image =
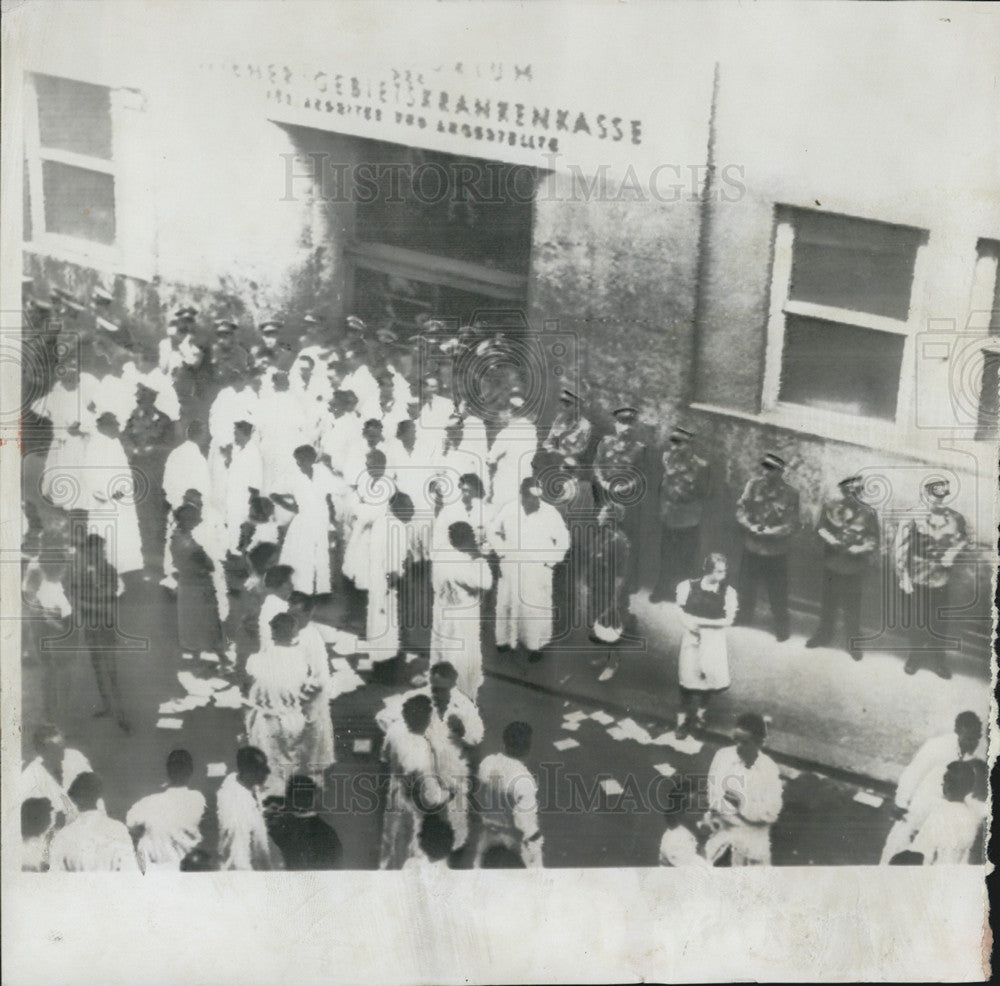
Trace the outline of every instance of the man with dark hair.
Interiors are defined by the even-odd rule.
[[[454,832],[451,825],[443,814],[427,814],[422,818],[418,836],[419,852],[405,862],[402,869],[432,870],[437,871],[447,869],[454,840]]]
[[[283,855],[286,870],[328,870],[340,868],[344,849],[337,834],[320,816],[322,805],[322,791],[312,778],[304,775],[294,775],[289,778],[283,802],[268,819],[268,831]]]
[[[570,535],[565,523],[555,507],[541,501],[541,490],[530,476],[520,483],[520,501],[507,504],[497,513],[489,539],[500,557],[500,579],[497,591],[496,618],[496,638],[498,650],[507,651],[522,644],[529,653],[528,660],[532,662],[542,659],[542,649],[551,641],[553,629],[553,569],[566,555],[570,547]]]
[[[532,731],[530,724],[513,720],[503,730],[504,752],[485,757],[480,765],[477,798],[482,822],[474,864],[477,869],[484,865],[484,858],[494,846],[501,846],[517,854],[527,868],[542,867],[543,837],[538,823],[537,784],[524,761],[531,751]]]
[[[265,754],[256,747],[246,746],[239,749],[236,756],[236,772],[228,774],[220,786],[217,797],[220,870],[272,870],[281,868],[280,854],[270,844],[260,797],[260,788],[266,781],[270,772]]]
[[[32,797],[23,801],[21,805],[21,870],[27,872],[45,872],[49,865],[49,851],[53,820],[53,808],[48,798]]]
[[[303,702],[303,713],[306,719],[304,763],[309,764],[311,770],[320,773],[335,761],[334,733],[330,710],[331,694],[330,673],[325,641],[319,626],[312,619],[315,602],[313,597],[299,592],[293,592],[288,601],[288,612],[295,618],[299,647],[306,661],[310,694]]]
[[[20,796],[22,801],[32,798],[46,798],[54,808],[56,829],[75,818],[78,812],[68,793],[70,786],[77,776],[92,769],[87,757],[77,750],[66,746],[65,738],[58,726],[44,723],[36,728],[32,737],[33,747],[37,755],[22,772],[20,784]]]
[[[734,745],[720,749],[712,760],[708,780],[709,825],[714,831],[705,844],[705,857],[717,866],[729,852],[732,866],[771,865],[770,829],[782,811],[783,791],[779,771],[774,761],[762,752],[767,730],[764,719],[756,713],[745,713],[738,718]]]
[[[264,576],[265,595],[258,616],[258,628],[259,650],[263,651],[269,647],[272,641],[270,623],[275,616],[288,610],[288,601],[293,591],[293,570],[291,566],[278,564],[268,569]]]
[[[232,452],[225,474],[226,492],[225,496],[226,512],[225,519],[229,551],[238,553],[242,527],[249,515],[251,498],[259,494],[263,486],[263,462],[258,442],[253,438],[254,426],[249,420],[241,419],[234,424]]]
[[[201,825],[206,806],[205,798],[202,793],[189,787],[193,769],[193,759],[186,749],[174,749],[168,756],[166,763],[167,787],[161,792],[142,798],[129,809],[125,821],[136,842],[136,850],[143,870],[179,870],[183,858],[201,843]]]
[[[432,720],[432,701],[427,694],[412,695],[403,702],[401,719],[392,723],[387,731],[382,756],[388,762],[390,778],[380,849],[380,869],[400,869],[418,850],[418,836],[423,815],[441,810],[456,793],[444,786],[439,775],[436,755],[427,734]]]
[[[887,864],[895,854],[908,847],[926,820],[941,793],[941,786],[948,765],[955,761],[969,760],[975,757],[983,736],[983,723],[974,712],[967,710],[957,714],[953,731],[927,740],[901,775],[897,784],[893,813],[895,824],[888,834],[881,858],[881,865]]]
[[[968,803],[976,783],[976,769],[971,761],[959,760],[949,764],[946,768],[939,797],[911,843],[911,850],[922,854],[924,865],[952,865],[969,863],[969,854],[980,828],[982,818]]]
[[[53,837],[50,852],[50,870],[54,872],[77,872],[102,871],[138,872],[139,868],[131,838],[125,825],[108,817],[102,806],[103,785],[99,776],[91,772],[84,772],[74,780],[68,792],[79,813],[77,818],[68,824]]]

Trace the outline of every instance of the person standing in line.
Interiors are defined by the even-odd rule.
[[[954,762],[975,759],[983,736],[983,722],[974,712],[967,710],[957,714],[952,732],[930,738],[919,749],[911,762],[901,774],[897,785],[892,812],[895,822],[887,837],[880,861],[885,866],[897,853],[906,849],[927,818],[934,803],[940,795],[942,781],[948,765]]]
[[[609,680],[617,673],[619,662],[614,649],[622,642],[629,611],[629,599],[627,583],[631,546],[620,525],[624,517],[624,509],[619,504],[609,503],[602,506],[598,512],[596,535],[592,552],[584,557],[585,575],[589,578],[588,597],[593,614],[590,636],[592,641],[607,649],[606,662],[598,677],[599,682]]]
[[[947,766],[938,798],[910,846],[911,851],[921,853],[924,865],[958,865],[968,863],[970,851],[980,830],[982,817],[968,802],[975,786],[976,769],[971,761],[956,761]]]
[[[287,528],[281,554],[281,562],[294,568],[293,583],[296,590],[311,595],[325,595],[331,593],[331,539],[335,534],[335,517],[332,498],[335,494],[333,475],[322,465],[317,463],[317,453],[311,445],[301,445],[294,452],[296,471],[276,481],[272,498],[282,508],[291,512],[293,516]]]
[[[245,717],[245,731],[249,744],[263,751],[270,769],[267,793],[281,796],[288,775],[306,770],[308,765],[306,706],[320,690],[320,684],[310,677],[310,669],[303,651],[299,644],[296,619],[290,612],[277,614],[270,622],[272,641],[269,648],[250,656],[245,669],[250,682],[247,697],[250,705]]]
[[[201,826],[206,807],[206,800],[202,793],[189,787],[194,768],[192,755],[186,750],[176,749],[169,754],[166,763],[167,784],[164,791],[141,798],[127,812],[125,822],[136,843],[136,850],[143,872],[154,870],[179,871],[181,862],[187,854],[200,845],[202,839]]]
[[[254,426],[246,420],[236,421],[233,431],[233,443],[230,460],[225,472],[225,520],[227,532],[228,548],[231,553],[238,553],[242,528],[249,515],[251,499],[260,495],[263,482],[263,464],[259,448],[254,438]]]
[[[176,575],[177,587],[177,617],[178,637],[182,653],[205,660],[226,662],[227,658],[213,576],[214,564],[192,532],[201,522],[201,513],[193,504],[186,504],[175,511],[175,528],[171,541],[171,556]]]
[[[815,633],[805,643],[806,648],[826,647],[832,641],[837,610],[842,610],[848,652],[855,661],[862,660],[860,618],[864,574],[876,560],[879,546],[879,521],[874,510],[860,499],[864,479],[859,475],[852,475],[838,483],[840,496],[823,504],[816,532],[824,545],[824,576],[819,624]]]
[[[174,588],[173,563],[170,554],[170,544],[174,529],[174,512],[185,503],[185,495],[190,490],[196,490],[201,494],[203,503],[211,501],[212,479],[206,453],[209,441],[207,428],[203,421],[194,418],[186,427],[185,440],[170,452],[166,460],[163,473],[162,492],[167,507],[165,536],[164,565],[165,576],[162,584],[169,588]]]
[[[136,406],[127,420],[122,436],[122,442],[131,467],[138,496],[136,506],[144,557],[147,567],[161,578],[164,546],[163,536],[165,520],[162,494],[166,457],[174,442],[174,422],[154,405],[158,392],[140,382],[135,389]]]
[[[448,661],[458,670],[458,688],[474,701],[483,682],[481,637],[482,627],[482,599],[492,586],[493,577],[488,564],[480,551],[472,526],[459,520],[449,527],[449,538],[452,551],[448,554],[441,552],[435,560],[432,569],[434,601],[430,657],[431,668],[440,661]]]
[[[714,866],[723,863],[728,852],[732,867],[754,865],[771,865],[771,827],[777,821],[783,806],[783,790],[777,764],[762,751],[766,735],[766,726],[762,717],[754,713],[745,713],[738,719],[734,745],[720,749],[712,760],[708,780],[708,825],[713,831],[705,843],[705,856]]]
[[[131,837],[125,825],[108,817],[102,806],[103,785],[99,776],[91,771],[79,775],[70,786],[68,793],[78,811],[77,817],[54,835],[51,843],[49,865],[51,872],[140,872]]]
[[[785,460],[773,453],[769,453],[761,460],[761,475],[749,481],[737,504],[736,520],[743,533],[744,550],[740,574],[740,624],[749,624],[753,619],[759,585],[762,580],[767,588],[777,643],[785,642],[789,636],[788,587],[788,553],[792,538],[800,523],[799,493],[784,480]]]
[[[286,565],[271,565],[264,574],[264,586],[265,594],[259,610],[257,626],[258,650],[263,651],[269,648],[272,642],[270,623],[275,616],[288,610],[288,601],[293,591],[293,569]]]
[[[104,538],[96,534],[88,534],[82,552],[73,559],[70,568],[70,596],[75,627],[80,633],[84,649],[88,651],[93,665],[101,704],[94,716],[98,718],[113,716],[121,730],[127,735],[131,734],[132,728],[124,708],[118,677],[118,598],[123,589],[120,579],[114,567],[106,558]]]
[[[730,685],[726,628],[734,623],[738,607],[737,593],[727,582],[728,562],[725,555],[714,553],[706,558],[702,567],[702,576],[682,582],[677,588],[676,598],[682,612],[682,622],[685,632],[681,642],[679,657],[679,681],[681,704],[676,735],[678,739],[685,739],[693,729],[702,730],[705,725],[708,706],[711,696],[727,689]]]
[[[326,646],[320,630],[312,620],[314,609],[314,598],[303,593],[293,592],[288,601],[288,612],[295,617],[299,644],[306,658],[311,695],[302,705],[306,721],[305,755],[304,760],[310,774],[321,774],[335,761],[334,732],[330,707],[331,698],[330,675]]]
[[[486,461],[490,483],[489,501],[495,515],[509,504],[516,504],[523,481],[530,476],[532,465],[538,442],[536,426],[524,413],[524,398],[518,392],[509,396],[508,405],[500,414],[500,428],[489,450]]]
[[[710,470],[708,462],[695,452],[693,446],[694,433],[677,425],[670,435],[669,448],[662,453],[663,475],[659,489],[660,541],[660,567],[658,580],[649,601],[658,602],[674,598],[674,590],[679,581],[693,577],[700,540],[702,514],[710,491]]]
[[[474,868],[481,868],[486,853],[495,846],[501,846],[517,854],[527,868],[542,868],[544,842],[538,820],[538,785],[525,763],[531,749],[532,729],[527,722],[513,721],[505,727],[502,737],[504,752],[490,755],[482,759],[478,774],[479,786],[476,799],[480,807],[482,825],[476,849]]]
[[[427,734],[432,718],[432,699],[426,694],[411,695],[402,705],[402,718],[387,729],[382,757],[388,762],[390,779],[381,840],[379,869],[401,869],[407,860],[419,852],[418,836],[422,819],[425,815],[441,810],[455,794],[441,783],[438,773],[437,759]]]
[[[219,869],[224,871],[233,870],[275,870],[283,868],[280,853],[270,840],[261,801],[260,789],[267,781],[270,771],[265,753],[251,745],[239,748],[236,757],[236,772],[227,775],[220,786],[217,796],[217,812],[219,828]]]
[[[929,666],[939,678],[949,679],[953,676],[945,653],[954,645],[947,636],[947,621],[943,614],[949,602],[949,591],[958,557],[971,543],[967,522],[961,513],[945,505],[952,491],[947,479],[933,477],[924,483],[922,491],[927,510],[900,525],[897,531],[894,557],[900,592],[902,622],[909,632],[911,650],[904,666],[905,674],[914,675],[921,667]]]
[[[603,437],[597,445],[594,460],[594,493],[597,504],[615,503],[623,507],[625,511],[622,527],[633,548],[629,560],[629,569],[626,576],[628,591],[633,593],[638,587],[639,546],[641,539],[641,511],[643,494],[645,487],[647,447],[637,436],[634,428],[639,414],[635,407],[623,406],[613,410],[614,433]]]
[[[570,546],[569,532],[557,509],[541,501],[541,491],[532,477],[522,480],[520,502],[509,503],[497,513],[489,539],[500,558],[500,578],[497,597],[496,624],[497,649],[502,652],[523,645],[529,651],[528,660],[533,663],[542,659],[542,649],[551,641],[553,624],[553,566],[564,558]]]

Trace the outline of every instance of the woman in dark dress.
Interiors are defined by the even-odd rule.
[[[215,655],[224,663],[226,657],[215,590],[212,578],[213,562],[191,533],[201,520],[199,508],[187,503],[175,512],[176,528],[171,541],[171,554],[177,577],[177,597],[178,635],[182,652],[196,656],[208,654]]]

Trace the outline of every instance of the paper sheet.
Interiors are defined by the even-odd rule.
[[[676,769],[669,763],[654,764],[654,769],[660,774],[665,777],[670,777],[676,775]]]
[[[227,770],[227,765],[222,762],[213,762],[207,764],[206,770],[207,776],[211,778],[218,777],[224,777],[228,771]]]
[[[875,808],[880,808],[884,802],[883,798],[866,791],[858,791],[854,796],[853,801]]]
[[[184,724],[183,720],[176,718],[160,718],[156,724],[157,728],[177,730],[182,729]]]
[[[591,713],[590,718],[602,725],[608,725],[614,722],[614,718],[608,714],[600,710]]]
[[[579,746],[580,744],[575,739],[569,738],[568,738],[554,742],[553,746],[558,750],[562,752]]]
[[[609,779],[602,780],[600,786],[605,795],[610,796],[615,796],[622,793],[624,789],[616,779],[611,778]]]

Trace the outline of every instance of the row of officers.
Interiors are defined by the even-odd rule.
[[[822,546],[823,572],[819,624],[805,646],[815,648],[834,644],[838,614],[842,618],[843,642],[854,660],[861,661],[866,639],[861,630],[861,611],[866,589],[876,597],[882,629],[903,630],[907,658],[903,669],[912,676],[924,666],[942,678],[952,677],[945,652],[953,647],[944,616],[949,600],[949,587],[962,552],[972,544],[966,518],[948,504],[952,499],[951,483],[937,472],[922,483],[922,503],[899,521],[888,551],[895,577],[891,591],[873,577],[883,550],[879,514],[865,499],[865,476],[856,473],[839,481],[837,494],[822,504],[815,532]],[[786,460],[771,452],[760,461],[759,474],[747,483],[736,505],[735,518],[742,540],[738,623],[752,623],[761,587],[766,590],[778,643],[789,639],[789,551],[802,523],[799,491],[788,481]],[[677,426],[662,454],[662,476],[658,490],[659,536],[659,573],[650,598],[653,603],[673,598],[674,586],[695,574],[702,542],[702,523],[711,490],[711,467],[695,448],[693,432]],[[600,440],[593,459],[594,492],[605,500],[616,500],[626,506],[624,528],[634,546],[642,536],[639,505],[648,450],[634,433],[635,408],[615,410],[616,431]],[[583,417],[560,413],[544,445],[561,452],[571,467],[585,445],[590,425]]]

